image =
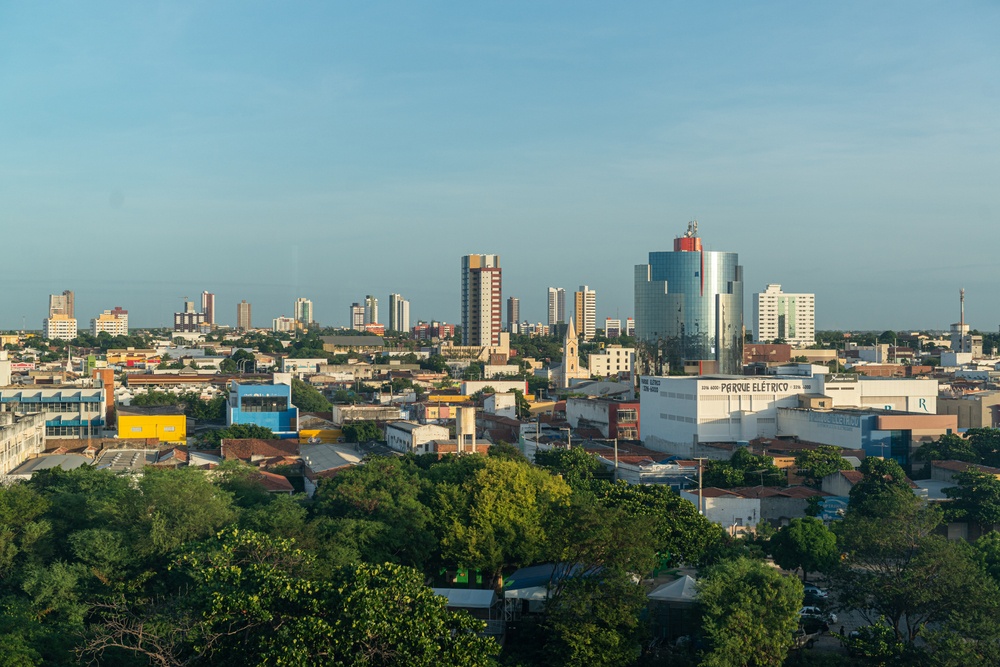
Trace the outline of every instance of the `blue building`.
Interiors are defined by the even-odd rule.
[[[10,388],[0,389],[0,403],[4,404],[7,410],[20,414],[35,413],[43,413],[46,425],[46,436],[51,437],[70,437],[77,438],[100,437],[105,426],[105,389],[101,387],[89,388],[49,387],[47,388]]]
[[[741,374],[743,363],[743,269],[736,253],[704,250],[697,234],[697,222],[691,222],[685,235],[674,239],[674,252],[649,252],[649,263],[635,266],[635,336],[650,347],[654,358],[650,359],[653,374],[664,374],[669,370],[686,370],[699,374]]]
[[[235,380],[231,382],[227,411],[227,425],[241,424],[262,426],[271,429],[278,438],[291,438],[298,436],[298,409],[292,404],[290,384],[242,384]]]

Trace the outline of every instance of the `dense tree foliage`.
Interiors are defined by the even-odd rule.
[[[820,520],[810,517],[792,519],[788,525],[781,528],[770,540],[769,547],[776,564],[787,570],[802,569],[804,578],[810,572],[826,572],[835,565],[839,556],[836,536]]]
[[[384,436],[383,430],[373,421],[359,421],[345,424],[342,428],[343,437],[346,442],[353,443],[364,443],[382,440]]]
[[[224,428],[209,430],[202,435],[200,440],[203,447],[210,448],[218,448],[223,439],[245,439],[249,438],[260,439],[273,439],[276,437],[270,428],[252,424],[234,424]]]
[[[292,395],[292,402],[300,411],[307,412],[329,412],[331,408],[331,403],[323,395],[320,391],[299,379],[293,379],[291,391]]]
[[[915,458],[923,461],[946,460],[958,460],[995,467],[1000,467],[1000,429],[988,428],[974,428],[966,431],[964,437],[953,434],[942,435],[939,440],[921,445],[914,454]]]
[[[839,447],[821,445],[814,450],[807,450],[796,456],[795,463],[800,475],[804,476],[808,484],[815,486],[819,486],[823,478],[841,470],[852,470],[851,464],[841,456]]]
[[[781,664],[793,642],[793,633],[798,625],[798,612],[803,600],[803,586],[797,579],[786,577],[762,562],[745,558],[739,558],[721,563],[709,569],[699,586],[699,598],[703,608],[705,633],[711,645],[701,664],[707,667],[767,667]]]
[[[768,456],[752,454],[746,447],[736,449],[729,461],[721,461],[713,460],[707,461],[703,473],[703,486],[708,487],[730,488],[755,485],[774,486],[781,486],[785,484],[785,474],[775,466],[772,459]]]
[[[131,405],[143,407],[148,406],[179,406],[188,417],[201,421],[221,421],[225,419],[225,415],[227,400],[225,396],[221,395],[205,400],[196,392],[185,392],[178,394],[160,391],[150,391],[136,394],[131,401]]]

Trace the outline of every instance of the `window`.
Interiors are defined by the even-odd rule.
[[[173,432],[175,431],[175,427],[173,426],[166,426],[162,429],[166,432]]]
[[[140,426],[133,426],[131,429],[132,432],[140,432],[142,431],[142,427]]]

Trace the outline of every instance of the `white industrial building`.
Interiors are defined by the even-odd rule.
[[[386,440],[389,447],[395,451],[406,453],[411,452],[417,454],[427,453],[433,450],[427,446],[430,442],[440,440],[448,440],[450,436],[448,427],[433,425],[424,425],[414,422],[401,421],[387,424],[386,429]]]
[[[938,380],[885,378],[815,373],[808,376],[720,376],[661,377],[643,376],[640,380],[640,431],[647,447],[681,456],[696,456],[697,443],[747,441],[760,437],[773,438],[779,435],[778,414],[780,408],[812,408],[820,410],[847,408],[868,408],[931,415],[937,415]]]

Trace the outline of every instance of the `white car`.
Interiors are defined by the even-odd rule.
[[[800,609],[799,615],[802,619],[806,617],[823,620],[830,624],[836,624],[838,619],[836,613],[831,613],[827,614],[817,606],[806,606]]]

